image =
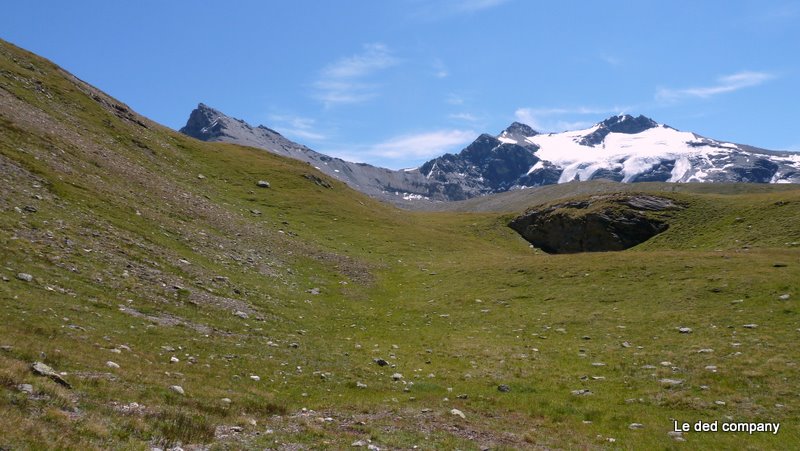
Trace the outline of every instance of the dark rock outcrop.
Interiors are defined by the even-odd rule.
[[[612,195],[593,196],[587,199],[534,208],[511,221],[509,225],[530,243],[548,253],[568,253],[624,250],[639,244],[664,231],[668,228],[664,212],[682,208],[671,199],[641,194],[616,194]]]

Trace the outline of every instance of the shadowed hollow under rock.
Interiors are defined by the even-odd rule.
[[[527,211],[510,222],[509,226],[537,248],[549,253],[567,253],[613,251],[623,250],[639,244],[666,230],[668,225],[662,212],[682,208],[671,199],[643,194],[614,194],[610,195],[593,196],[586,199],[535,207]]]

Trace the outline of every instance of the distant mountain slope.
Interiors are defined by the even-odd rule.
[[[380,199],[394,201],[399,201],[425,197],[447,200],[446,196],[437,195],[436,187],[432,185],[416,170],[406,171],[395,171],[366,164],[349,162],[320,153],[286,138],[276,131],[262,125],[253,127],[244,121],[230,117],[215,109],[201,103],[191,114],[186,126],[180,129],[182,133],[204,141],[233,143],[265,149],[277,154],[307,162],[329,176],[339,179],[355,189]]]
[[[717,182],[800,183],[800,154],[773,151],[706,138],[690,132],[682,132],[643,116],[620,115],[611,117],[587,129],[560,133],[541,134],[526,124],[515,122],[497,136],[483,134],[457,154],[446,154],[428,161],[418,168],[397,171],[360,163],[349,162],[322,154],[285,138],[281,134],[262,125],[255,127],[200,103],[180,132],[202,140],[230,142],[257,147],[307,162],[322,171],[373,197],[401,204],[422,200],[445,201],[462,200],[516,189],[574,181],[605,180],[620,182]]]

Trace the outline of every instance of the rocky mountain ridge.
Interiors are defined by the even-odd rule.
[[[192,113],[182,133],[202,140],[228,142],[262,148],[278,154],[305,161],[324,173],[343,181],[352,187],[374,197],[400,204],[424,200],[439,201],[455,201],[512,190],[551,184],[603,179],[620,182],[715,182],[800,183],[800,154],[771,151],[750,146],[724,142],[677,130],[644,116],[616,115],[583,130],[544,134],[516,121],[498,135],[483,134],[457,154],[444,154],[413,169],[393,170],[331,157],[289,140],[276,131],[262,125],[254,127],[239,119],[232,118],[201,103]]]

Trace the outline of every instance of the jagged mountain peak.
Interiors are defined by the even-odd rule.
[[[502,132],[501,132],[500,136],[507,135],[534,136],[540,133],[528,125],[520,122],[515,121],[510,125]]]
[[[657,122],[652,119],[642,115],[635,117],[629,114],[621,114],[619,115],[611,116],[598,124],[598,126],[608,129],[609,132],[618,133],[634,134],[639,133],[645,130],[659,126]]]

